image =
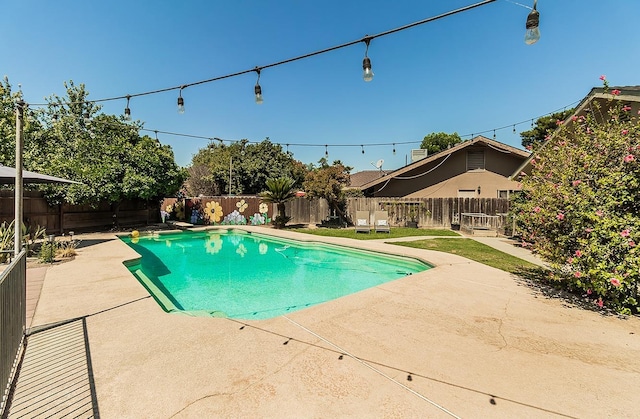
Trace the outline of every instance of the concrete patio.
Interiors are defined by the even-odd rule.
[[[129,247],[110,234],[85,235],[75,260],[47,267],[31,325],[32,331],[8,417],[64,416],[130,418],[276,417],[473,417],[512,418],[581,417],[637,417],[640,381],[640,318],[623,319],[571,306],[566,301],[544,297],[510,274],[449,254],[402,247],[380,242],[313,237],[285,231],[267,230],[269,234],[329,242],[417,257],[434,264],[435,268],[323,304],[268,320],[248,321],[164,313],[121,262],[138,257]],[[264,228],[246,226],[246,230],[265,232]]]

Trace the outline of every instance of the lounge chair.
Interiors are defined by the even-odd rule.
[[[370,233],[371,229],[370,220],[370,216],[368,211],[356,211],[355,229],[355,233],[362,232]]]
[[[375,232],[385,232],[390,233],[390,226],[388,218],[388,213],[384,209],[379,211],[375,211],[374,218],[374,224]]]

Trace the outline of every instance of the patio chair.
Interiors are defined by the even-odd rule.
[[[390,226],[387,211],[383,210],[375,211],[374,216],[374,226],[375,232],[385,232],[390,233]]]
[[[355,233],[362,232],[370,233],[371,229],[370,220],[370,216],[368,211],[356,211]]]

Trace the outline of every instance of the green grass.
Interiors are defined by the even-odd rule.
[[[420,240],[409,242],[397,242],[392,244],[422,249],[439,251],[458,255],[502,270],[510,273],[519,274],[524,270],[538,270],[540,267],[527,261],[505,253],[486,245],[471,239],[462,238],[453,240],[449,239],[436,239]]]
[[[392,227],[390,233],[377,233],[373,232],[367,233],[356,233],[354,228],[339,229],[325,228],[307,229],[303,228],[297,229],[290,229],[293,231],[321,236],[352,238],[364,240],[407,237],[412,236],[459,236],[459,234],[451,230],[439,229],[422,229],[398,227]]]

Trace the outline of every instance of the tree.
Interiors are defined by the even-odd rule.
[[[605,305],[622,313],[638,313],[638,296],[640,253],[637,246],[640,241],[640,126],[637,116],[630,115],[630,107],[621,105],[612,99],[605,109],[600,109],[597,103],[593,103],[594,112],[585,116],[575,117],[567,124],[561,125],[551,142],[536,152],[531,175],[522,174],[522,197],[512,203],[512,210],[522,234],[523,244],[530,247],[550,263],[549,280],[594,301],[600,307]],[[620,91],[612,90],[612,98]]]
[[[313,169],[312,171],[308,172],[303,185],[307,198],[323,198],[327,200],[331,209],[338,213],[341,217],[345,218],[345,213],[346,197],[343,188],[350,185],[350,172],[351,168],[343,165],[339,160],[333,162],[330,167],[326,162],[326,158],[319,161],[321,167]]]
[[[227,145],[213,141],[205,148],[199,150],[192,160],[192,166],[205,166],[209,171],[199,171],[191,173],[198,178],[188,180],[188,184],[200,184],[204,182],[210,182],[216,185],[212,188],[220,193],[245,194],[256,194],[265,189],[267,179],[282,177],[288,177],[294,180],[296,186],[301,186],[306,171],[303,164],[293,159],[292,153],[283,151],[281,145],[271,143],[267,137],[264,141],[256,144],[251,144],[246,140]],[[200,194],[205,192],[193,189],[188,192]]]
[[[116,220],[121,200],[136,198],[159,201],[162,197],[174,195],[181,187],[186,173],[175,164],[173,152],[169,146],[162,146],[158,141],[147,136],[140,137],[138,133],[141,125],[137,123],[129,124],[120,117],[100,113],[100,107],[90,102],[84,86],[66,82],[67,98],[49,97],[49,105],[39,116],[44,128],[25,141],[25,168],[75,180],[82,183],[68,186],[49,185],[41,187],[50,203],[68,202],[76,204],[83,203],[96,204],[103,200],[110,201]]]
[[[282,228],[290,218],[285,215],[285,203],[295,198],[295,190],[294,188],[295,182],[292,178],[285,177],[267,179],[266,184],[267,190],[262,192],[259,194],[263,201],[267,203],[277,203],[278,215],[274,220],[274,224],[276,228]]]
[[[522,139],[522,146],[528,149],[535,149],[540,145],[545,142],[549,135],[551,135],[558,127],[559,122],[561,122],[565,120],[574,113],[574,108],[555,113],[551,115],[542,117],[537,120],[534,127],[530,130],[521,132],[520,135]]]
[[[437,133],[432,133],[424,137],[420,147],[422,149],[426,149],[429,155],[445,150],[453,146],[462,142],[460,137],[455,131],[453,134],[449,134],[442,132]]]

